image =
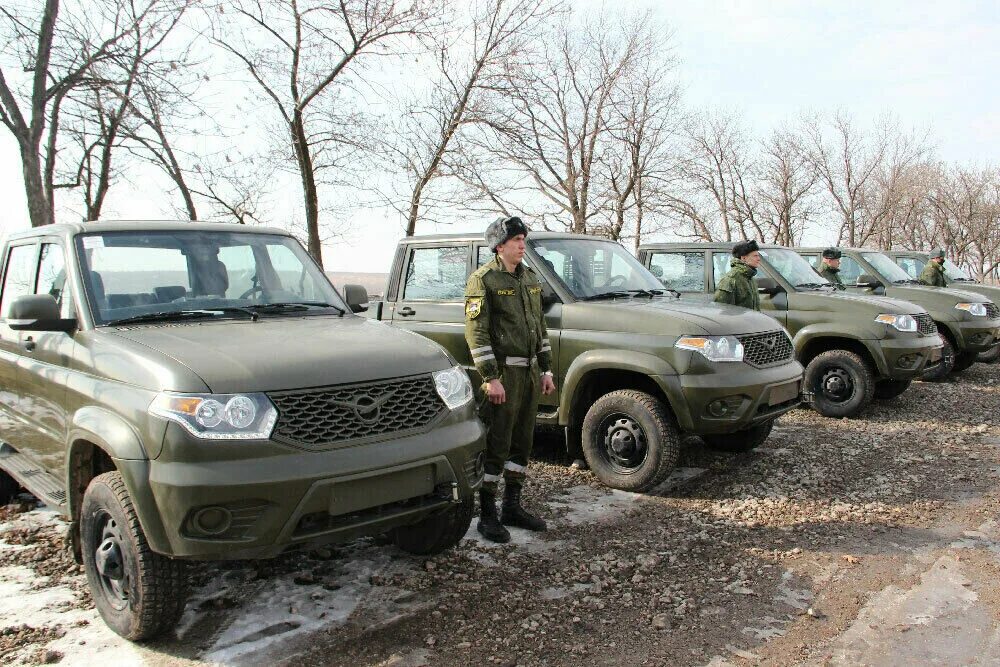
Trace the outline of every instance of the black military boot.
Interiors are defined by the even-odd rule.
[[[548,530],[545,521],[527,512],[521,505],[521,496],[522,486],[506,483],[504,497],[502,506],[501,519],[502,524],[523,528],[530,531],[542,532]]]
[[[479,494],[480,502],[480,518],[477,525],[477,530],[488,540],[499,543],[506,543],[510,541],[511,537],[509,532],[500,522],[497,515],[496,502],[496,497],[494,492],[484,490],[480,490]]]

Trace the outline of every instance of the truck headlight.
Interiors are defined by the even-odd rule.
[[[266,395],[261,393],[239,394],[183,394],[163,392],[155,397],[149,408],[150,413],[178,423],[196,437],[204,439],[269,439],[277,418],[277,411]]]
[[[473,391],[471,383],[465,370],[460,365],[452,368],[432,373],[437,393],[445,403],[449,409],[454,410],[473,400]]]
[[[890,314],[879,314],[875,319],[875,321],[891,326],[901,332],[918,332],[918,326],[915,318],[908,314]]]
[[[695,351],[712,361],[731,361],[738,362],[743,360],[744,350],[742,343],[733,336],[686,336],[680,338],[675,344],[676,348]]]
[[[986,304],[982,303],[966,303],[965,302],[956,304],[955,308],[961,310],[965,311],[974,316],[985,317],[987,314]]]

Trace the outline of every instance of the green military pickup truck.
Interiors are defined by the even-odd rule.
[[[542,398],[537,423],[564,428],[571,451],[580,451],[601,482],[615,488],[642,492],[660,483],[676,465],[682,433],[701,435],[711,446],[745,452],[766,440],[775,419],[800,403],[801,366],[794,360],[789,336],[770,318],[727,306],[685,303],[669,292],[619,244],[590,236],[537,232],[528,236],[525,263],[536,271],[543,286],[542,300],[551,347],[557,392]],[[383,301],[372,303],[369,316],[421,334],[441,344],[470,371],[476,386],[480,384],[464,336],[464,289],[469,273],[494,257],[481,235],[449,235],[409,238],[399,244]]]
[[[761,248],[764,259],[756,279],[761,296],[761,310],[776,318],[792,335],[797,358],[805,367],[804,388],[814,394],[813,407],[820,414],[831,417],[854,416],[874,398],[891,398],[900,394],[931,364],[939,363],[942,345],[930,316],[922,309],[904,301],[882,297],[849,296],[836,291],[791,249],[770,245]],[[729,268],[733,243],[664,243],[642,245],[639,250],[639,259],[667,286],[694,300],[711,301],[718,282]]]
[[[944,345],[941,367],[924,376],[926,380],[940,380],[952,372],[961,372],[976,362],[979,354],[993,349],[1000,341],[1000,308],[987,298],[971,291],[929,287],[921,285],[881,251],[841,247],[842,253],[839,275],[850,293],[884,295],[910,301],[928,312],[942,336]],[[803,248],[797,250],[801,256],[819,267],[822,248]]]
[[[975,293],[985,296],[996,304],[1000,303],[1000,286],[984,284],[968,275],[961,267],[947,260],[944,266],[944,273],[947,287]],[[913,280],[917,279],[929,260],[929,254],[917,251],[891,251],[883,253],[892,258]],[[1000,338],[998,344],[988,351],[979,353],[978,360],[985,363],[994,363],[1000,360]]]
[[[463,537],[472,518],[474,490],[482,482],[485,440],[467,374],[441,346],[354,315],[364,306],[342,298],[296,240],[280,230],[205,223],[111,222],[46,226],[11,236],[3,252],[0,312],[0,501],[6,502],[23,487],[70,519],[70,538],[101,616],[114,631],[131,640],[145,639],[172,629],[186,605],[185,559],[270,558],[291,547],[304,547],[389,532],[402,549],[426,555],[451,547]]]

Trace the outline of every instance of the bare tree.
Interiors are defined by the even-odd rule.
[[[759,171],[758,190],[761,210],[760,217],[766,222],[766,233],[762,238],[768,241],[787,246],[795,245],[801,238],[811,211],[807,204],[809,196],[813,191],[818,179],[816,172],[811,167],[804,153],[800,139],[792,130],[776,130],[765,140],[760,143],[761,156],[758,167]]]
[[[351,117],[334,113],[313,113],[316,106],[350,79],[351,70],[364,55],[383,53],[403,39],[426,36],[441,11],[440,4],[433,0],[416,0],[405,4],[390,0],[345,0],[335,3],[312,0],[239,0],[226,10],[227,29],[219,32],[215,40],[242,64],[266,100],[273,104],[285,127],[297,174],[302,185],[309,253],[321,264],[320,205],[317,172],[330,167],[328,156],[339,146],[352,143],[347,134]]]
[[[116,0],[69,4],[63,9],[59,0],[44,0],[37,16],[24,9],[0,8],[0,55],[18,59],[28,79],[20,86],[9,66],[0,66],[0,122],[11,132],[18,144],[31,226],[48,224],[54,221],[54,180],[59,153],[60,115],[63,104],[71,92],[83,86],[100,86],[103,82],[98,67],[117,58],[127,57],[135,37],[166,15],[174,14],[175,4],[166,0],[146,0],[135,3]]]

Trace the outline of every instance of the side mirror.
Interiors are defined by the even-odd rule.
[[[64,332],[69,333],[77,328],[77,322],[76,318],[66,319],[60,318],[60,309],[54,297],[48,294],[22,296],[15,299],[11,305],[7,320],[8,325],[11,329],[21,331]]]
[[[869,274],[861,274],[856,281],[856,287],[874,289],[882,287],[882,283],[873,276]]]
[[[365,287],[354,284],[348,284],[344,286],[344,296],[347,303],[353,313],[365,312],[368,308],[369,298]]]
[[[773,278],[767,277],[761,277],[756,280],[757,284],[758,292],[769,296],[773,296],[783,291],[780,285]]]

